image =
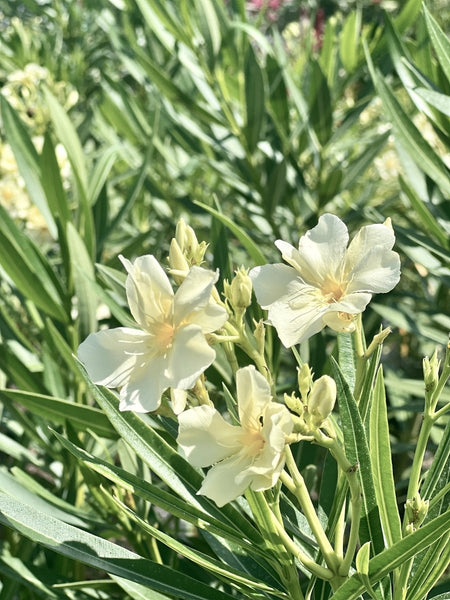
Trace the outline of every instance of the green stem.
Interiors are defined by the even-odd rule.
[[[346,504],[345,500],[344,500],[337,522],[334,535],[334,546],[337,557],[342,560],[344,555],[343,549],[345,528],[345,524]]]
[[[339,569],[339,575],[344,576],[348,576],[358,542],[359,536],[359,529],[362,505],[361,494],[361,490],[357,475],[357,471],[347,458],[344,451],[336,439],[327,437],[319,430],[315,437],[317,442],[328,449],[345,475],[349,485],[351,502],[351,523],[349,537],[345,554]]]
[[[356,366],[355,383],[354,396],[357,403],[358,403],[364,383],[367,359],[365,357],[365,343],[363,331],[361,314],[358,314],[356,321],[356,328],[353,337],[355,346],[356,360]]]
[[[265,497],[262,492],[254,492],[248,489],[245,493],[254,517],[261,531],[266,538],[269,546],[273,552],[280,560],[275,565],[280,576],[289,593],[289,597],[293,600],[305,600],[300,587],[298,573],[292,556],[281,539],[280,531],[284,529],[282,525],[278,520],[271,510]]]
[[[278,521],[274,515],[274,522],[278,533],[286,549],[301,562],[303,566],[309,570],[314,575],[320,579],[330,581],[334,576],[333,572],[326,568],[319,565],[304,554],[294,541],[288,535],[282,525]]]
[[[287,446],[285,451],[286,457],[286,465],[292,477],[292,479],[283,472],[281,475],[281,482],[295,495],[316,539],[325,561],[328,567],[336,574],[340,566],[340,562],[331,545],[322,527],[317,515],[304,480],[297,467],[290,448]]]

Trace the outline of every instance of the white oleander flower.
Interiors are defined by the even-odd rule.
[[[122,327],[91,334],[78,348],[78,356],[86,367],[89,375],[94,382],[111,388],[120,388],[120,410],[132,410],[136,412],[154,411],[158,408],[162,393],[169,388],[184,390],[191,388],[197,379],[214,360],[216,353],[207,343],[204,335],[221,328],[227,318],[226,310],[211,301],[211,290],[218,277],[217,273],[194,266],[175,294],[165,273],[153,255],[146,255],[136,259],[134,264],[120,256],[120,258],[128,272],[126,290],[130,310],[140,329]]]
[[[357,234],[347,248],[349,238],[347,228],[339,218],[330,214],[323,214],[316,226],[300,238],[298,250],[282,240],[274,242],[288,265],[276,264],[257,267],[250,272],[257,300],[262,307],[268,310],[269,321],[276,329],[279,337],[285,347],[290,347],[310,337],[327,325],[336,331],[349,332],[355,329],[354,317],[365,309],[374,293],[387,293],[398,283],[400,275],[400,262],[398,254],[391,250],[396,240],[389,220],[384,224],[376,224],[363,227]]]
[[[269,384],[253,365],[237,370],[236,377],[238,407],[240,426],[234,426],[227,422],[215,408],[205,405],[192,408],[179,415],[179,430],[178,443],[185,453],[189,462],[195,466],[203,467],[214,465],[208,472],[198,493],[213,499],[220,507],[243,494],[248,487],[256,491],[264,490],[273,487],[278,479],[284,464],[284,452],[287,436],[291,434],[293,427],[291,415],[284,405],[272,402]]]

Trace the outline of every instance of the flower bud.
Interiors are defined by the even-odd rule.
[[[305,403],[308,394],[311,388],[313,381],[312,376],[312,372],[308,364],[304,363],[300,369],[298,369],[298,382],[301,398]]]
[[[258,352],[262,355],[264,355],[265,343],[265,327],[262,319],[257,322],[254,321],[255,327],[253,334],[257,345]]]
[[[420,494],[417,492],[416,496],[411,499],[407,499],[405,506],[405,512],[408,520],[408,524],[413,531],[417,529],[421,524],[424,520],[428,512],[429,505],[429,501],[421,499]]]
[[[178,222],[176,226],[175,238],[171,241],[171,249],[173,256],[173,260],[180,264],[182,255],[188,266],[188,270],[192,266],[198,266],[202,264],[208,245],[204,240],[200,244],[192,227],[188,226],[182,218]],[[184,271],[179,267],[172,267],[171,263],[171,267],[175,270]],[[169,256],[169,261],[172,261],[172,256]]]
[[[189,271],[189,265],[176,239],[177,238],[172,238],[170,245],[169,254],[169,262],[170,272],[172,276],[173,276],[177,283],[181,283],[187,275]]]
[[[324,375],[314,382],[313,386],[307,400],[308,411],[312,418],[314,423],[319,426],[330,414],[332,412],[336,399],[336,384],[333,378],[327,375]]]
[[[241,267],[235,271],[235,275],[229,287],[229,294],[228,299],[232,307],[238,309],[243,310],[251,304],[252,288],[252,282],[248,274],[248,269]]]
[[[303,405],[301,401],[296,397],[294,393],[292,393],[289,397],[289,395],[285,393],[284,396],[284,400],[286,405],[290,411],[294,412],[298,415],[301,416],[303,412]]]
[[[437,349],[433,354],[432,358],[425,357],[423,361],[423,367],[425,387],[425,391],[428,393],[432,392],[436,388],[439,378],[439,372],[440,362],[437,357]]]

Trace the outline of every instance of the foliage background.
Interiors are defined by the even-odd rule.
[[[212,575],[136,527],[111,498],[114,492],[148,522],[210,556],[224,557],[225,552],[193,527],[157,508],[146,496],[134,498],[122,486],[98,476],[65,447],[63,438],[149,482],[153,478],[142,453],[120,439],[94,401],[72,353],[91,330],[129,322],[118,253],[130,258],[152,252],[164,264],[176,221],[183,215],[209,245],[208,261],[229,279],[235,267],[280,260],[272,242],[279,237],[294,243],[325,212],[335,212],[355,231],[362,225],[392,217],[402,261],[402,282],[391,294],[377,297],[363,317],[368,340],[382,323],[394,328],[383,353],[397,494],[400,506],[404,503],[409,468],[423,408],[422,357],[446,345],[450,319],[448,315],[449,138],[450,51],[443,34],[450,20],[444,3],[398,2],[276,2],[266,8],[256,1],[180,0],[28,1],[1,3],[0,80],[2,87],[0,186],[0,412],[1,489],[9,498],[18,499],[49,515],[177,569],[211,586]],[[62,556],[46,549],[23,523],[1,531],[1,598],[107,598],[171,597],[171,589],[145,596],[102,563],[84,559],[73,550]],[[318,375],[329,371],[328,354],[337,352],[335,335],[326,332],[301,345],[300,352]],[[295,360],[269,336],[270,358],[281,392],[296,386]],[[300,447],[297,455],[313,496],[320,492],[324,458],[312,447]],[[211,386],[232,385],[230,369],[222,355],[207,375]],[[445,421],[433,429],[428,461],[444,434]],[[149,418],[159,433],[168,440],[171,426]],[[27,66],[34,63],[47,71],[24,74]],[[434,596],[447,589],[445,581],[431,591]]]

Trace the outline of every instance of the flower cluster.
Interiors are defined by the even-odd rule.
[[[348,232],[343,222],[334,215],[324,214],[316,226],[300,239],[298,249],[279,239],[276,244],[287,264],[264,265],[248,271],[243,267],[237,270],[233,281],[224,283],[224,302],[215,287],[219,274],[201,266],[207,246],[198,242],[193,230],[181,220],[170,246],[169,271],[178,287],[175,292],[165,272],[153,255],[140,256],[133,263],[120,256],[127,273],[126,294],[137,328],[121,327],[92,334],[79,346],[78,355],[95,383],[120,390],[120,409],[144,412],[158,410],[165,391],[169,389],[172,408],[179,421],[178,445],[193,466],[210,468],[199,491],[221,506],[243,494],[249,488],[256,491],[270,489],[278,480],[286,462],[286,445],[301,439],[323,440],[323,435],[335,438],[329,417],[336,399],[336,383],[327,374],[315,381],[307,364],[299,371],[298,382],[300,397],[284,395],[284,404],[277,401],[275,387],[265,361],[263,322],[257,323],[251,341],[244,315],[251,303],[252,287],[261,306],[268,309],[269,322],[275,327],[282,343],[288,347],[307,339],[327,325],[340,332],[354,331],[356,316],[365,309],[373,293],[390,291],[399,280],[399,256],[392,250],[394,235],[390,223],[363,227],[348,246]],[[221,343],[234,368],[236,384],[236,414],[233,423],[225,419],[210,400],[203,374],[217,356],[211,344]],[[256,364],[239,368],[233,345],[239,346]]]

